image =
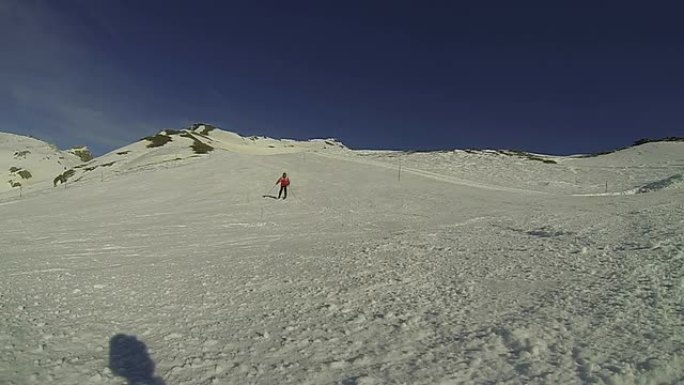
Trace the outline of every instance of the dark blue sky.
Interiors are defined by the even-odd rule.
[[[0,0],[0,131],[28,134],[68,147],[84,143],[100,154],[166,128],[181,128],[193,122],[207,122],[242,134],[293,138],[336,137],[352,148],[400,149],[509,148],[556,154],[592,152],[623,146],[643,137],[684,136],[684,26],[681,9],[664,6],[665,2],[497,1],[280,1]]]

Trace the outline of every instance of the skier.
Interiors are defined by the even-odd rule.
[[[281,177],[277,180],[276,185],[280,184],[280,188],[278,196],[279,200],[282,194],[284,200],[287,198],[287,186],[289,186],[290,182],[290,181],[286,173],[284,172]]]

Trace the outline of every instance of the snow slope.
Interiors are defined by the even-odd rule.
[[[684,382],[684,190],[676,183],[635,195],[573,196],[577,193],[600,193],[599,181],[609,176],[613,191],[627,190],[682,173],[684,145],[675,143],[649,143],[648,153],[633,151],[594,158],[554,158],[555,164],[502,153],[417,153],[361,152],[317,143],[253,140],[218,132],[201,139],[216,149],[203,155],[188,150],[192,138],[175,138],[162,147],[148,148],[144,141],[94,160],[90,173],[79,169],[65,188],[37,189],[21,198],[0,195],[0,379],[9,384],[123,384],[127,381],[173,385],[210,384],[671,384]],[[286,170],[293,182],[288,200],[269,199],[274,181]],[[574,182],[572,169],[582,177]]]
[[[167,130],[111,152],[88,162],[64,171],[64,183],[71,183],[86,180],[102,180],[124,173],[173,167],[190,159],[195,159],[215,151],[254,155],[271,155],[321,151],[336,153],[349,151],[346,147],[334,139],[314,139],[307,141],[298,141],[286,139],[276,139],[265,137],[245,137],[204,124],[196,124],[187,129],[181,130]]]
[[[395,169],[401,167],[405,170],[417,169],[464,180],[473,183],[559,194],[588,194],[625,192],[684,172],[684,142],[653,142],[621,150],[614,153],[593,157],[536,155],[528,154],[523,155],[505,151],[485,150],[481,151],[465,150],[424,153],[410,153],[379,151],[356,151],[358,156],[371,160],[377,160],[392,164]]]
[[[18,189],[19,185],[23,188],[38,186],[44,188],[48,183],[52,183],[53,178],[66,170],[82,163],[81,159],[73,153],[66,151],[61,151],[55,147],[45,142],[32,138],[0,132],[0,172],[4,180],[0,181],[0,193],[7,192],[13,189]]]

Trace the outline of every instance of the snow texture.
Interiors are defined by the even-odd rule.
[[[19,384],[344,384],[671,384],[684,383],[684,192],[680,178],[684,170],[684,143],[651,143],[594,158],[541,156],[556,164],[496,151],[408,153],[349,150],[334,140],[302,142],[245,137],[219,130],[205,131],[200,125],[192,133],[215,150],[203,155],[192,151],[193,138],[171,133],[172,140],[160,147],[149,147],[146,139],[84,164],[73,158],[75,171],[66,184],[53,185],[54,174],[25,189],[21,199],[13,189],[0,192],[0,384]],[[284,170],[293,180],[287,200],[263,199]],[[31,148],[33,174],[64,171],[39,160],[47,155]],[[0,159],[12,159],[26,140],[7,141],[3,133]]]

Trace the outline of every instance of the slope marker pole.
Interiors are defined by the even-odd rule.
[[[398,176],[398,180],[400,183],[401,178],[401,174],[402,162],[401,158],[399,158]]]

